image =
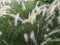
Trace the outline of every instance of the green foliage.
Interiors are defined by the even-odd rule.
[[[28,42],[25,42],[23,35],[24,35],[24,33],[27,33],[29,36],[31,31],[33,30],[35,34],[35,36],[38,43],[38,45],[40,45],[40,43],[44,41],[44,34],[47,34],[48,32],[46,31],[46,29],[43,29],[43,27],[46,25],[47,21],[45,21],[45,17],[42,17],[40,14],[37,16],[37,19],[36,19],[37,20],[36,23],[34,23],[33,25],[30,23],[23,24],[21,22],[18,22],[18,26],[14,26],[14,19],[12,17],[9,16],[6,16],[5,18],[0,18],[0,31],[2,31],[3,34],[0,36],[0,45],[34,45],[33,42],[29,39],[29,41]],[[28,18],[29,12],[31,12],[34,7],[36,3],[37,2],[31,3],[25,7],[27,7],[26,10],[23,11],[22,9],[22,6],[18,4],[13,4],[12,9],[10,10],[10,13],[12,13],[12,14],[20,13],[20,15],[19,15],[22,19],[27,19]],[[60,24],[58,24],[58,20],[57,19],[58,16],[55,16],[55,18],[53,19],[53,26],[52,25],[48,25],[49,29],[52,31],[52,30],[54,30],[54,29],[60,29]],[[41,1],[41,4],[50,3],[52,2],[52,0],[40,0]],[[53,42],[53,43],[52,42],[49,42],[46,45],[60,45],[60,42]],[[56,36],[58,38],[60,37],[60,33],[58,33],[57,35],[55,35],[54,36],[52,35],[52,38],[54,38]],[[39,23],[39,29],[37,25]],[[56,15],[59,13],[56,13]],[[9,22],[11,22],[9,23]],[[11,25],[10,24],[11,23]],[[58,34],[59,34],[59,35]]]

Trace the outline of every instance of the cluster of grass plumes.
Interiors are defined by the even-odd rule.
[[[60,45],[60,38],[59,40],[60,36],[60,0],[55,0],[50,4],[42,4],[41,6],[40,2],[42,1],[36,1],[38,2],[32,1],[34,2],[30,1],[24,2],[25,1],[18,2],[20,1],[16,1],[12,3],[13,2],[6,3],[8,2],[0,2],[2,3],[0,7],[0,45]],[[44,2],[43,0],[42,2]]]

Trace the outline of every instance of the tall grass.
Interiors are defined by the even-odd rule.
[[[46,3],[42,4],[41,1],[36,1],[38,2],[32,1],[29,0],[29,1],[24,0],[26,1],[22,0],[24,1],[20,0],[22,1],[18,0],[13,1],[15,0],[12,1],[12,0],[8,1],[0,1],[0,45],[60,45],[60,0],[55,0],[51,3],[47,4],[49,3]]]

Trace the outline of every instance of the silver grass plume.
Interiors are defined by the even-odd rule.
[[[31,41],[32,40],[35,45],[37,45],[37,40],[36,42],[34,31],[31,31],[30,36]]]
[[[52,24],[52,21],[55,16],[55,14],[54,14],[55,12],[54,11],[56,9],[56,7],[58,7],[60,13],[60,0],[55,0],[53,3],[49,5],[49,4],[45,4],[40,6],[38,6],[39,2],[37,2],[35,8],[32,9],[32,12],[29,12],[29,16],[28,16],[28,19],[25,19],[24,20],[19,16],[20,14],[18,13],[15,15],[15,14],[10,14],[10,13],[7,13],[5,12],[7,10],[8,11],[8,9],[10,9],[10,8],[8,8],[5,6],[5,3],[4,4],[5,7],[2,9],[2,8],[0,8],[1,10],[0,11],[3,11],[3,13],[0,14],[3,16],[3,14],[8,14],[8,16],[10,16],[13,17],[15,20],[14,20],[14,25],[17,26],[18,23],[18,21],[21,21],[22,23],[24,23],[24,24],[28,22],[30,22],[31,24],[34,24],[36,22],[36,18],[38,14],[40,14],[41,12],[44,12],[42,13],[42,16],[45,16],[45,13],[47,13],[47,16],[46,18],[45,21],[47,21],[46,25],[44,26],[43,29],[46,29],[48,27],[49,24]],[[60,32],[60,29],[59,30],[57,29],[45,35],[44,35],[45,41],[40,44],[40,45],[43,45],[46,44],[48,41],[52,41],[53,43],[54,41],[60,41],[60,39],[52,39],[52,38],[48,38],[48,36],[51,36],[53,34],[57,32],[57,33]],[[33,41],[34,44],[37,45],[37,42],[35,38],[35,34],[34,34],[34,31],[31,31],[31,33],[30,33],[30,38]],[[28,37],[27,34],[24,34],[24,37],[26,42],[28,41]],[[24,4],[22,4],[23,9],[24,8],[25,11],[25,5]],[[53,17],[51,19],[48,18]],[[60,18],[58,20],[60,20]],[[47,8],[47,7],[49,7]],[[51,10],[51,9],[53,9]],[[20,2],[19,2],[20,3]],[[47,20],[48,20],[48,21]]]
[[[27,43],[28,39],[28,36],[26,32],[24,35],[25,42],[26,41]]]

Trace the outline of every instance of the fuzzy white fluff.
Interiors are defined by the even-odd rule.
[[[28,36],[26,32],[24,35],[25,42],[26,41],[27,43],[28,39]]]

